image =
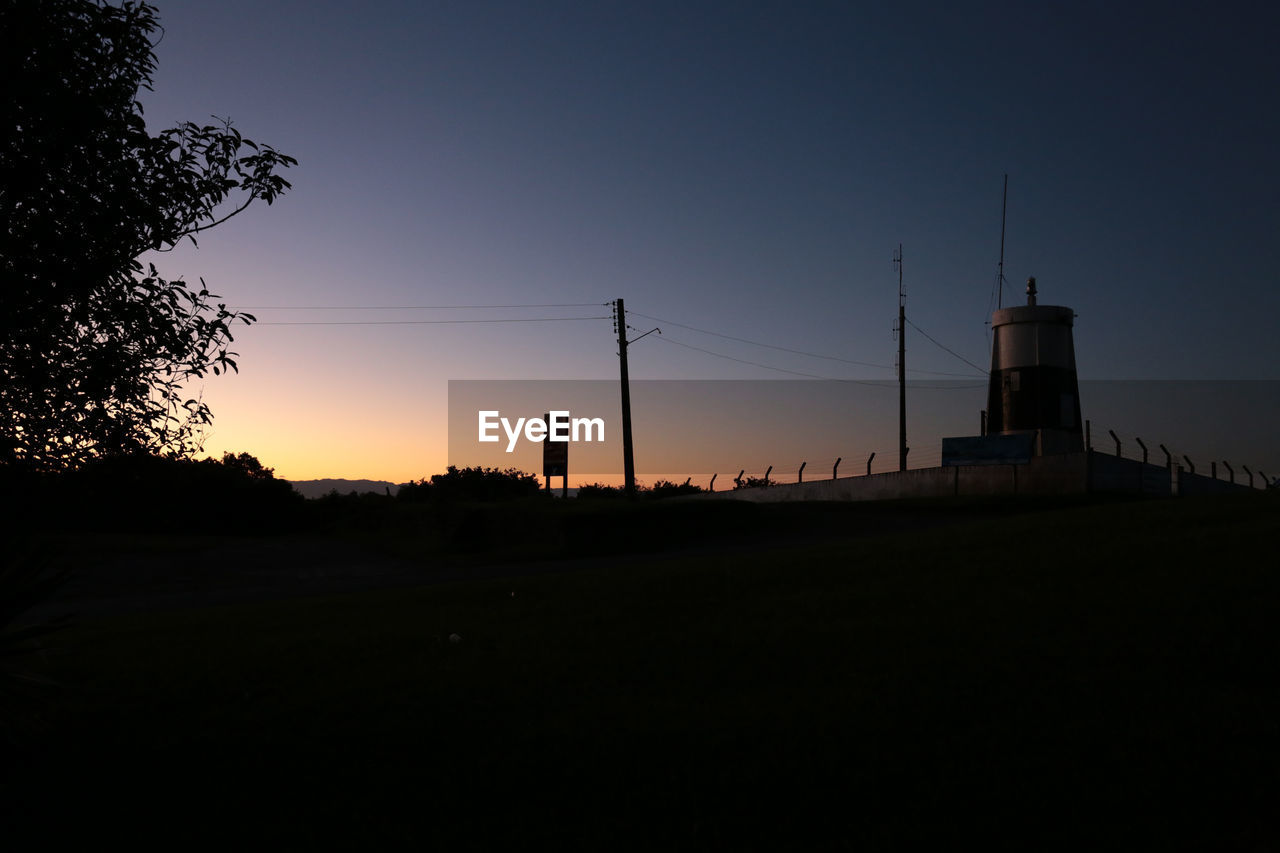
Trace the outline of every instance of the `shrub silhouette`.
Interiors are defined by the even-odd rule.
[[[600,484],[601,483],[594,483],[579,486],[576,493],[579,499],[616,498],[623,496],[623,490],[618,487]]]
[[[151,532],[198,528],[212,532],[271,532],[295,525],[303,499],[287,481],[274,479],[273,472],[249,454],[226,454],[222,460],[190,460],[139,454],[104,457],[90,462],[73,471],[50,476],[45,493],[57,514],[73,514],[85,528],[123,532]]]
[[[748,488],[766,487],[776,485],[778,483],[771,478],[749,476],[735,481],[734,490]]]
[[[638,497],[646,499],[659,499],[699,493],[703,491],[701,487],[687,483],[679,484],[665,480],[658,480],[651,487],[637,482],[636,491]],[[594,483],[577,487],[577,496],[581,499],[608,499],[625,497],[625,490],[621,487]]]
[[[699,486],[688,483],[679,484],[665,480],[658,480],[646,493],[655,498],[663,498],[702,493],[703,489]]]
[[[423,479],[402,485],[396,498],[405,502],[425,502],[444,503],[477,501],[484,502],[514,500],[536,496],[539,492],[538,476],[514,468],[506,469],[486,468],[478,466],[459,469],[450,465],[444,474],[433,474],[429,480]]]

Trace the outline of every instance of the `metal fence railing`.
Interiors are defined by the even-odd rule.
[[[688,481],[710,491],[721,491],[750,486],[778,485],[897,472],[900,468],[897,448],[886,450],[855,450],[838,457],[827,456],[797,460],[778,460],[776,464],[758,465],[690,476]],[[1280,478],[1272,479],[1264,471],[1237,460],[1215,459],[1203,453],[1140,436],[1107,429],[1100,430],[1085,421],[1085,447],[1093,452],[1143,462],[1149,465],[1171,468],[1177,466],[1183,471],[1258,489],[1280,488]],[[926,447],[908,450],[906,470],[934,468],[942,466],[941,442]]]
[[[1277,487],[1276,481],[1260,469],[1241,461],[1218,458],[1199,449],[1195,450],[1113,430],[1086,429],[1086,447],[1094,452],[1139,461],[1156,466],[1170,468],[1177,467],[1186,472],[1253,488],[1264,489]]]

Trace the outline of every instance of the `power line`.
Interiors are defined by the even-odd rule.
[[[986,383],[980,383],[976,384],[935,385],[930,385],[908,384],[909,390],[935,390],[939,391],[962,390],[969,390],[988,387]]]
[[[857,384],[880,388],[892,388],[891,380],[859,380],[826,376],[813,374],[739,358],[692,345],[679,341],[664,335],[659,340],[716,357],[748,365],[811,379],[835,382]],[[915,386],[911,387],[926,390],[957,390],[984,386]]]
[[[985,375],[989,375],[989,371],[985,370],[959,354],[939,342],[918,326],[908,318],[906,322],[923,335],[934,344]]]
[[[611,319],[607,316],[597,316],[593,317],[556,317],[522,318],[462,319],[432,320],[384,320],[300,321],[283,321],[259,322],[254,325],[271,326],[321,326],[374,325],[403,325],[511,323],[582,321]]]
[[[610,319],[607,315],[590,317],[478,318],[418,320],[260,321],[255,324],[262,326],[344,326],[367,325],[432,325],[588,321]],[[528,303],[503,305],[309,306],[238,306],[236,310],[317,310],[321,311],[448,310],[526,309],[560,307],[594,307],[611,303]],[[632,311],[633,315],[707,335],[793,354],[854,365],[890,370],[891,366],[789,348],[717,332],[638,312]],[[775,366],[735,357],[664,337],[664,341],[723,359],[807,378],[875,385],[880,383],[868,381],[840,379]],[[985,370],[939,342],[909,319],[906,322],[939,347],[985,375]],[[967,377],[967,374],[912,369],[908,372],[945,376]],[[944,386],[915,386],[922,389],[944,390]]]
[[[891,365],[867,362],[805,351],[761,342],[708,330],[630,310],[630,314],[662,323],[721,338],[751,345],[809,357],[885,370],[895,370]],[[966,374],[918,369],[909,369],[908,372],[942,376],[951,376],[971,378],[971,374]]]
[[[233,306],[238,310],[385,310],[461,310],[550,308],[597,307],[611,303],[541,303],[535,304],[490,305],[421,305],[387,306],[350,305],[344,306],[291,305],[261,306]]]
[[[892,369],[890,366],[803,351],[765,343],[703,329],[637,312],[632,310],[631,314],[693,331],[743,343],[805,356],[863,366],[885,369]]]
[[[791,370],[734,357],[678,341],[664,335],[657,340],[700,352],[720,358],[740,363],[812,379],[828,379],[828,377]],[[640,316],[638,312],[631,312]]]

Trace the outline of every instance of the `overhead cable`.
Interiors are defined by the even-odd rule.
[[[463,319],[431,320],[351,320],[329,321],[279,321],[259,322],[255,325],[270,326],[315,326],[380,325],[415,325],[460,324],[511,323],[583,321],[611,319],[606,316],[596,316],[592,317],[555,317],[521,318]]]
[[[984,375],[989,375],[989,371],[984,369],[942,344],[931,336],[908,318],[906,322],[930,341],[940,348],[979,371]]]
[[[795,349],[725,334],[633,311],[627,311],[632,315],[675,326],[704,334],[751,345],[808,357],[886,370],[896,370],[890,365],[856,360]],[[958,374],[958,373],[908,368],[908,372],[933,375],[972,378],[972,374]]]
[[[597,307],[612,304],[595,302],[596,303],[552,303],[497,305],[416,305],[394,306],[349,305],[345,306],[328,305],[324,306],[314,305],[239,306],[233,306],[238,310],[388,310],[461,310],[550,308]]]

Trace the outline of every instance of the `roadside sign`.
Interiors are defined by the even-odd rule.
[[[548,477],[557,476],[567,478],[567,471],[568,441],[552,441],[547,437],[542,440],[543,450],[543,475]],[[543,422],[549,422],[549,414],[545,414]]]

